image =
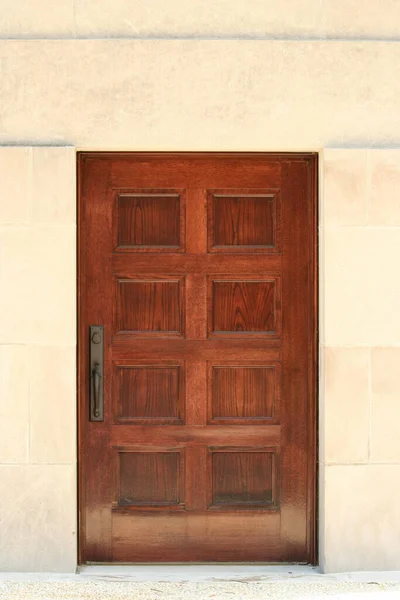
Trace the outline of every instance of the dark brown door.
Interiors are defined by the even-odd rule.
[[[316,156],[311,154],[191,154],[81,153],[79,159],[80,249],[79,313],[80,441],[80,562],[278,561],[311,562],[315,561],[315,424]],[[90,328],[94,325],[104,327],[104,360],[97,378],[90,360]],[[94,420],[90,404],[95,384],[104,406],[104,421]]]

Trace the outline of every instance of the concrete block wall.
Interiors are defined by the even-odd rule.
[[[77,531],[76,474],[76,271],[75,150],[71,148],[0,147],[0,178],[3,183],[0,193],[0,505],[0,570],[31,571],[74,571],[76,566]]]
[[[81,149],[132,150],[272,150],[318,150],[325,147],[341,147],[400,146],[400,112],[397,107],[400,94],[400,78],[394,76],[400,63],[400,43],[382,42],[321,41],[139,40],[0,40],[1,85],[0,90],[0,144],[34,145],[39,144],[73,145]]]
[[[150,0],[134,3],[129,0],[32,0],[3,0],[0,22],[0,32],[4,38],[28,38],[143,37],[151,38],[170,37],[191,37],[195,38],[216,37],[260,37],[284,39],[292,38],[323,39],[353,39],[362,38],[367,39],[398,38],[398,0],[364,0],[361,5],[357,0],[285,0],[284,4],[271,0],[235,0],[231,1],[193,0],[186,2],[175,0],[167,3],[162,0]]]
[[[397,499],[400,489],[400,381],[398,376],[400,361],[400,280],[398,276],[400,249],[400,150],[363,150],[324,150],[321,217],[321,377],[320,420],[321,496],[321,562],[327,571],[399,569],[399,544],[400,516]]]

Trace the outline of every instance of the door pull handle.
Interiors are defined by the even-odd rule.
[[[104,330],[103,326],[91,326],[90,329],[90,411],[89,420],[95,422],[104,421]]]
[[[93,382],[94,404],[93,410],[94,408],[94,415],[95,417],[99,417],[100,413],[99,408],[99,401],[100,381],[101,377],[100,372],[100,364],[96,363],[92,374],[93,378]]]

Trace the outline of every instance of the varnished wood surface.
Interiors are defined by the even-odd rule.
[[[240,333],[261,332],[266,334],[275,333],[276,311],[275,281],[263,281],[251,280],[247,281],[223,280],[212,280],[212,295],[210,303],[212,310],[212,321],[211,328],[213,333],[224,332]]]
[[[242,247],[247,254],[254,252],[270,253],[280,251],[280,202],[279,191],[264,189],[257,190],[252,188],[237,190],[230,189],[224,190],[215,190],[209,191],[207,196],[208,212],[208,252],[238,252]]]
[[[275,367],[267,366],[239,366],[233,365],[221,366],[211,366],[210,376],[212,388],[210,393],[211,399],[211,419],[226,420],[234,419],[243,421],[247,418],[254,419],[272,419],[274,414],[274,408],[278,401],[276,388],[280,386]]]
[[[178,194],[164,194],[155,192],[144,194],[122,194],[118,196],[118,247],[147,248],[162,246],[170,249],[179,248],[180,244],[180,203]]]
[[[167,446],[176,445],[202,445],[207,447],[216,446],[245,446],[251,448],[256,445],[279,445],[281,441],[281,425],[269,425],[264,427],[256,427],[248,422],[242,425],[212,425],[206,426],[206,410],[204,416],[197,413],[198,424],[182,426],[172,424],[168,426],[152,424],[131,426],[120,423],[110,431],[110,442],[112,446],[127,448],[131,445],[144,445],[155,446],[162,444]],[[193,414],[193,408],[187,406],[187,414]]]
[[[146,422],[150,419],[164,419],[179,420],[180,398],[182,394],[180,366],[158,365],[154,364],[146,365],[125,366],[120,365],[117,367],[118,389],[113,391],[118,402],[117,419],[142,419]]]
[[[113,556],[115,561],[128,562],[142,562],[144,553],[149,562],[165,562],[165,556],[172,562],[221,562],[286,561],[285,547],[280,537],[280,514],[275,511],[258,511],[254,509],[240,512],[224,512],[222,518],[220,511],[187,512],[183,511],[158,512],[113,513],[112,523]],[[141,544],[132,544],[132,539],[139,539]],[[222,539],[226,541],[222,546],[217,542]],[[270,534],[267,537],[262,533],[266,531]]]
[[[118,506],[134,506],[139,507],[176,505],[183,501],[184,488],[180,485],[179,462],[179,452],[161,452],[119,452],[119,463],[117,467],[119,475],[119,482],[117,500]]]
[[[121,278],[134,276],[142,272],[158,273],[163,274],[170,272],[185,273],[195,273],[199,275],[212,274],[218,274],[224,271],[233,272],[237,269],[241,271],[246,270],[253,274],[280,274],[282,266],[282,256],[273,254],[262,255],[230,254],[226,255],[204,254],[173,254],[163,255],[157,254],[135,255],[134,262],[128,252],[122,254],[116,252],[112,255],[113,273]]]
[[[79,438],[80,562],[261,561],[315,562],[316,296],[316,161],[315,155],[244,154],[81,153],[79,157]],[[104,387],[105,423],[88,422],[88,326],[95,324],[105,325]]]
[[[155,280],[151,277],[141,279],[117,280],[117,332],[135,332],[143,334],[155,334],[159,332],[168,333],[182,334],[181,314],[183,309],[182,305],[179,279]]]
[[[256,452],[240,451],[231,452],[222,449],[217,452],[211,452],[211,461],[212,483],[210,487],[212,491],[210,506],[214,508],[223,507],[232,507],[236,509],[245,508],[263,508],[273,505],[276,500],[276,485],[274,481],[274,470],[275,454],[273,450],[269,452],[263,451]],[[263,475],[261,479],[259,475],[260,471]]]

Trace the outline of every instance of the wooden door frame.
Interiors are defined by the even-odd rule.
[[[190,156],[240,157],[263,156],[280,159],[303,158],[309,163],[309,187],[311,191],[310,204],[310,231],[312,238],[310,262],[310,279],[308,304],[310,317],[307,325],[310,339],[308,385],[309,391],[307,476],[308,480],[307,493],[308,518],[310,523],[310,534],[307,543],[312,566],[318,564],[318,547],[317,543],[318,527],[318,394],[319,372],[318,347],[319,342],[318,329],[319,304],[318,239],[318,171],[319,153],[314,152],[189,152],[91,151],[77,151],[77,457],[78,478],[77,485],[78,527],[78,565],[82,564],[82,541],[84,532],[84,524],[82,516],[83,502],[82,494],[84,473],[82,469],[80,457],[84,449],[83,429],[82,424],[88,417],[86,384],[88,379],[84,370],[85,360],[82,350],[82,341],[88,335],[86,325],[80,317],[86,301],[84,281],[85,255],[85,246],[84,199],[81,192],[83,157],[111,157],[127,155],[158,156],[164,157],[181,155]]]

